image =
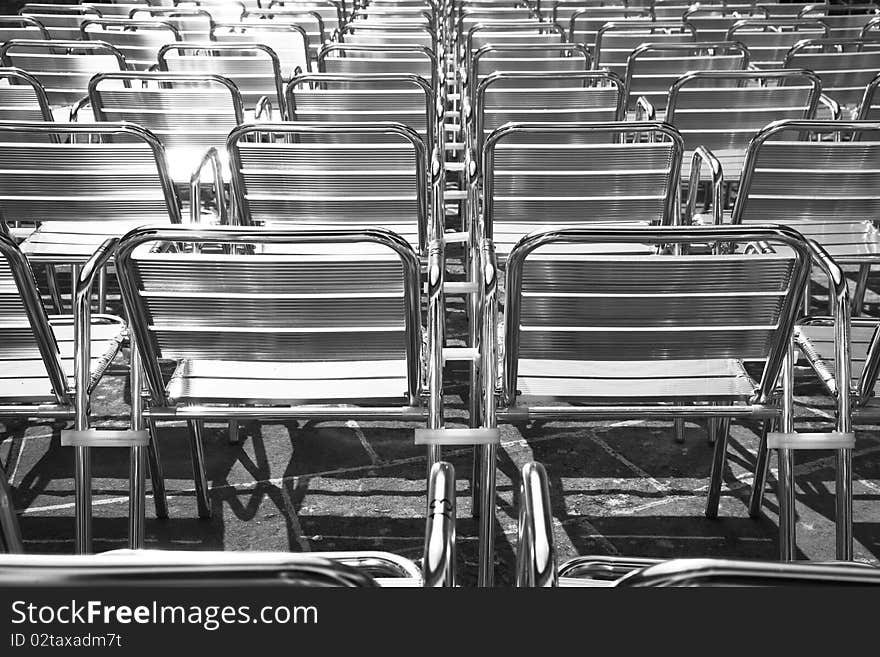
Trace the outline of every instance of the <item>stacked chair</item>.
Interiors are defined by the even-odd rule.
[[[836,557],[852,561],[852,425],[872,420],[872,390],[880,367],[879,321],[860,316],[871,267],[880,261],[880,129],[875,92],[880,82],[880,9],[867,5],[589,0],[369,0],[275,0],[259,3],[198,0],[164,5],[141,3],[26,4],[18,16],[0,17],[0,239],[4,383],[0,415],[73,422],[61,438],[75,453],[76,550],[91,551],[91,449],[105,445],[130,449],[129,552],[77,558],[16,556],[0,560],[0,583],[25,581],[77,586],[86,581],[134,583],[147,575],[171,582],[212,581],[221,570],[245,581],[347,586],[455,584],[455,473],[443,457],[447,446],[474,447],[470,491],[478,535],[477,584],[493,586],[497,451],[504,422],[657,419],[672,422],[680,439],[685,419],[706,421],[713,446],[706,516],[718,516],[731,419],[761,427],[749,514],[760,514],[771,452],[778,454],[779,556],[789,562],[796,553],[793,457],[796,450],[833,450],[836,455]],[[204,439],[206,421],[223,421],[235,443],[240,421],[405,421],[426,451],[426,538],[421,566],[387,553],[320,553],[307,556],[162,553],[145,551],[146,477],[150,476],[157,517],[169,514],[156,432],[167,421],[187,424],[198,516],[211,517]],[[878,583],[876,571],[858,566],[583,558],[557,569],[544,468],[532,463],[522,471],[517,581],[521,586],[835,582]],[[93,429],[89,396],[123,345],[132,404],[128,429]],[[797,432],[794,419],[794,365],[807,363],[835,404],[833,431]],[[467,428],[446,427],[444,384],[457,363],[467,370]],[[0,476],[1,545],[10,553],[24,550],[7,482]],[[828,313],[813,315],[813,274],[827,281]],[[468,325],[457,347],[448,320],[453,305],[463,305]],[[118,289],[123,317],[106,314],[109,289]],[[36,282],[35,267],[45,270],[50,316]],[[448,281],[448,260],[460,260],[463,278]],[[852,294],[842,266],[859,271]],[[70,269],[69,291],[58,272]]]

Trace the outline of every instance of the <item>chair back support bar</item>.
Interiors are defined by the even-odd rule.
[[[782,68],[811,70],[822,80],[822,92],[840,104],[849,107],[856,107],[862,98],[866,86],[880,70],[880,36],[868,39],[811,39],[798,42],[787,53]]]
[[[796,19],[772,18],[765,20],[742,20],[731,26],[727,34],[726,40],[740,42],[746,46],[750,52],[752,64],[759,68],[778,68],[782,67],[786,54],[790,48],[803,39],[824,39],[828,37],[828,27],[820,21],[813,19]]]

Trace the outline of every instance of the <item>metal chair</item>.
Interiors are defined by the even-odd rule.
[[[4,42],[12,39],[34,39],[47,40],[51,38],[46,28],[37,20],[31,17],[25,16],[0,16],[0,42]]]
[[[2,121],[0,125],[0,163],[7,172],[0,181],[0,212],[7,227],[13,222],[35,223],[40,227],[24,241],[22,248],[32,262],[43,264],[81,264],[110,236],[125,234],[131,227],[147,223],[181,223],[180,202],[167,171],[164,148],[157,137],[144,128],[129,124],[72,124]],[[53,284],[50,288],[57,309],[63,307],[59,290]],[[9,143],[2,135],[14,135],[18,141]]]
[[[191,423],[191,444],[199,515],[206,518],[211,512],[203,460],[202,432],[204,420],[220,418],[342,420],[357,419],[411,421],[427,427],[423,439],[460,433],[443,427],[441,366],[443,258],[439,240],[433,242],[428,270],[427,327],[421,321],[422,293],[419,256],[403,238],[383,229],[325,231],[258,228],[201,229],[144,227],[132,231],[115,246],[112,240],[89,264],[94,270],[114,254],[134,350],[132,370],[138,378],[143,367],[144,404],[133,402],[133,430],[160,420],[186,420]],[[167,244],[186,245],[229,244],[232,253],[156,248]],[[160,360],[176,361],[176,370],[167,381],[158,365]],[[432,443],[429,449],[429,473],[440,459],[440,448]],[[143,500],[143,476],[133,478],[134,499]],[[134,522],[143,523],[142,502],[135,502]],[[442,499],[450,502],[451,477],[447,478]],[[76,509],[84,524],[90,517],[87,506]],[[77,321],[85,323],[89,310],[83,305]],[[442,512],[441,503],[432,513]]]
[[[292,24],[267,24],[263,22],[257,25],[250,23],[214,23],[211,32],[211,39],[218,43],[249,43],[254,45],[261,44],[270,48],[278,57],[282,80],[286,82],[297,75],[311,71],[311,59],[309,55],[309,38],[303,26]]]
[[[324,73],[297,76],[286,86],[286,101],[292,121],[322,123],[391,121],[405,125],[415,131],[425,143],[426,153],[439,160],[439,152],[434,152],[442,142],[442,108],[438,107],[433,91],[422,77],[410,74],[370,74],[348,75]],[[366,139],[375,141],[378,136],[370,135]]]
[[[880,261],[880,235],[874,223],[880,212],[880,197],[876,191],[880,178],[880,123],[869,121],[827,121],[785,120],[771,123],[753,138],[743,165],[739,191],[731,215],[732,224],[740,224],[772,222],[791,226],[822,245],[839,265],[860,265],[859,279],[852,298],[855,314],[861,309],[871,265]]]
[[[62,421],[74,421],[80,426],[88,426],[88,396],[98,383],[117,352],[124,336],[125,324],[120,318],[107,315],[99,315],[89,319],[88,338],[79,333],[71,316],[47,316],[28,260],[13,238],[0,231],[0,297],[4,311],[0,323],[2,374],[0,381],[0,416],[7,418],[46,418]],[[0,541],[8,552],[23,552],[23,544],[12,502],[6,473],[0,468]],[[75,344],[82,344],[83,339],[89,339],[88,357],[75,361]],[[77,478],[83,465],[82,454],[77,453]],[[114,432],[100,432],[104,439]]]
[[[129,14],[129,18],[135,20],[155,20],[168,23],[175,27],[180,35],[180,40],[189,43],[202,43],[209,42],[211,29],[214,23],[213,16],[205,10],[193,7],[161,7],[146,5],[141,7],[134,7]]]
[[[620,23],[634,22],[641,23],[655,20],[650,7],[638,7],[611,5],[598,7],[587,7],[573,13],[569,18],[567,35],[570,42],[584,45],[595,57],[595,46],[600,29],[609,22]]]
[[[717,516],[727,445],[729,418],[779,419],[781,432],[769,434],[768,446],[779,451],[780,554],[787,561],[795,555],[793,473],[794,449],[832,449],[837,451],[837,558],[852,559],[852,448],[854,443],[848,395],[839,396],[836,431],[821,433],[796,433],[793,426],[792,335],[812,261],[822,268],[833,284],[836,353],[848,353],[849,296],[841,270],[819,246],[786,226],[685,227],[623,227],[606,225],[549,229],[523,237],[507,258],[505,312],[500,385],[494,417],[498,422],[549,419],[673,418],[678,417],[722,418],[722,426],[715,444],[706,515]],[[630,243],[670,247],[671,254],[609,253],[595,247]],[[728,254],[677,254],[693,244],[728,242],[743,247]],[[497,325],[492,302],[482,319],[490,345]],[[849,359],[836,360],[837,376],[849,381]],[[746,247],[754,242],[775,247],[763,253]],[[744,362],[762,365],[749,373]],[[777,382],[781,379],[781,399],[776,396]]]
[[[99,41],[23,40],[16,39],[0,44],[0,58],[5,66],[17,67],[27,71],[40,81],[46,91],[50,106],[64,115],[64,120],[75,121],[87,101],[88,83],[93,74],[111,71],[124,71],[128,67],[123,54],[110,44]]]
[[[313,65],[317,65],[318,54],[321,48],[328,43],[328,34],[321,15],[315,11],[298,11],[258,9],[248,8],[242,17],[240,22],[245,24],[272,25],[295,25],[304,28],[308,40],[309,56]]]
[[[858,120],[877,120],[880,116],[880,97],[875,101],[875,97],[880,81],[880,72],[866,85],[857,116]]]
[[[190,190],[190,211],[192,220],[199,222],[199,186],[202,181],[202,170],[210,165],[215,195],[221,191],[223,182],[229,180],[229,161],[224,142],[229,132],[244,121],[243,103],[239,90],[230,79],[217,75],[193,73],[132,72],[99,74],[93,77],[89,85],[90,103],[98,121],[135,123],[147,129],[160,140],[165,149],[169,176],[174,183]],[[220,223],[226,223],[227,203],[222,195],[216,198]]]
[[[804,39],[828,39],[828,27],[820,21],[813,19],[794,19],[770,18],[766,20],[749,19],[736,22],[727,32],[726,40],[740,42],[748,48],[751,58],[751,63],[758,68],[781,68],[787,52],[798,42]],[[770,5],[762,5],[769,10]]]
[[[314,12],[320,15],[328,33],[334,35],[339,31],[346,21],[347,17],[344,3],[331,0],[271,0],[266,8],[275,11]]]
[[[369,74],[410,74],[419,76],[429,83],[435,94],[440,94],[441,72],[435,52],[422,46],[384,46],[337,44],[330,44],[321,49],[318,59],[318,72],[350,75]]]
[[[719,42],[698,42],[678,44],[663,44],[645,43],[635,48],[628,56],[625,71],[625,82],[628,112],[637,113],[640,98],[645,99],[641,110],[649,120],[665,116],[669,90],[679,77],[687,73],[704,70],[715,71],[746,70],[749,64],[749,53],[741,43]]]
[[[696,31],[692,25],[676,21],[633,21],[609,22],[602,26],[597,33],[593,64],[595,69],[605,68],[615,73],[624,79],[626,75],[627,64],[631,53],[644,43],[649,43],[658,48],[671,44],[692,43],[696,41]]]
[[[770,17],[766,9],[757,5],[733,6],[726,4],[707,5],[703,3],[693,5],[682,14],[682,20],[693,25],[696,30],[696,37],[698,41],[726,41],[728,30],[738,21],[746,19],[765,20]]]
[[[33,19],[41,24],[48,33],[48,38],[55,40],[66,41],[76,40],[80,38],[80,24],[85,20],[102,17],[98,11],[85,5],[66,5],[29,3],[20,8],[19,15]]]
[[[672,85],[669,92],[665,121],[676,127],[684,139],[685,153],[682,165],[682,180],[690,180],[694,153],[701,147],[709,150],[719,163],[722,177],[715,182],[720,193],[723,183],[738,180],[748,146],[755,134],[772,121],[779,119],[810,119],[814,117],[821,99],[821,83],[814,73],[802,70],[768,70],[757,71],[708,72],[704,71],[685,74]]]
[[[517,562],[517,587],[593,587],[756,586],[880,585],[880,569],[861,563],[793,563],[716,559],[680,559],[664,560],[653,558],[606,556],[595,555],[575,557],[558,566],[551,521],[549,489],[545,470],[541,464],[532,461],[523,466],[522,473],[518,529]]]
[[[5,83],[0,85],[0,120],[47,121],[53,121],[53,117],[46,92],[39,80],[32,75],[18,68],[0,68],[0,81]],[[5,134],[4,138],[14,140],[18,137],[13,134]]]
[[[507,123],[561,123],[565,122],[602,123],[625,120],[625,97],[623,83],[615,74],[606,71],[558,72],[547,71],[542,73],[494,73],[481,80],[474,95],[474,107],[469,119],[469,146],[475,154],[482,153],[484,143],[489,134]]]
[[[783,68],[809,69],[819,76],[822,83],[823,93],[838,103],[847,114],[846,118],[851,118],[857,111],[866,86],[880,70],[880,37],[870,39],[831,39],[803,40],[794,45],[785,56]]]
[[[138,21],[125,18],[117,19],[91,19],[81,22],[81,39],[88,41],[99,41],[108,43],[117,48],[124,55],[127,65],[134,70],[146,70],[158,65],[158,51],[165,44],[181,40],[181,36],[177,28],[169,22],[160,20]]]
[[[265,115],[270,121],[274,118],[287,119],[284,103],[283,86],[279,56],[267,45],[243,42],[237,43],[211,43],[209,47],[195,43],[177,43],[167,44],[161,48],[158,55],[160,71],[214,74],[229,78],[238,88],[248,115],[258,119]]]
[[[430,180],[426,168],[429,157],[425,144],[415,131],[401,124],[383,122],[326,124],[302,123],[242,125],[230,134],[227,143],[232,163],[232,186],[238,222],[243,225],[331,230],[376,227],[387,228],[402,236],[424,259],[432,236],[442,234],[443,215],[429,203],[431,199],[442,199],[440,167],[432,165]],[[258,140],[260,134],[277,135],[277,141],[265,143]],[[265,169],[267,161],[273,167]]]
[[[677,224],[679,173],[682,150],[681,136],[670,126],[661,123],[639,122],[610,123],[516,123],[503,125],[486,138],[479,173],[470,179],[469,188],[473,197],[470,206],[475,213],[482,207],[482,215],[471,217],[470,226],[480,234],[493,239],[500,257],[504,260],[524,235],[543,227],[580,225],[586,222],[620,222],[644,225],[654,223]],[[476,202],[478,192],[482,202]]]
[[[828,26],[830,39],[847,39],[860,38],[863,29],[871,20],[880,16],[880,8],[875,4],[866,3],[862,4],[852,3],[854,4],[838,4],[832,5],[822,4],[805,7],[800,13],[798,17],[818,19]]]

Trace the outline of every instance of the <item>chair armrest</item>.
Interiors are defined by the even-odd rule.
[[[94,283],[99,273],[114,255],[120,238],[113,237],[101,244],[80,270],[79,277],[75,283],[73,308],[74,320],[74,369],[75,391],[75,430],[80,431],[89,430],[89,407],[91,375],[91,296]]]
[[[656,110],[650,101],[645,96],[639,96],[636,102],[636,121],[652,121],[656,119]]]
[[[820,95],[819,102],[829,110],[832,116],[832,120],[840,120],[841,116],[841,108],[838,102],[823,93]]]
[[[224,191],[224,183],[222,175],[222,166],[217,149],[211,146],[205,153],[191,176],[190,183],[190,215],[191,223],[196,224],[200,223],[201,192],[202,174],[206,166],[210,165],[212,172],[213,184],[221,225],[229,225],[227,206]]]
[[[75,103],[71,108],[69,115],[69,121],[73,123],[77,122],[79,113],[82,109],[90,104],[90,100],[88,96],[85,96]]]
[[[428,508],[426,534],[423,563],[423,582],[425,587],[455,587],[455,529],[456,509],[455,478],[453,465],[441,461],[434,464],[429,475]]]
[[[272,103],[268,96],[263,96],[259,98],[255,108],[255,120],[259,121],[263,119],[264,114],[267,116],[266,120],[271,122],[273,119],[273,108]]]
[[[692,225],[696,207],[696,198],[702,177],[703,163],[708,164],[711,172],[711,179],[710,183],[713,220],[713,225],[721,225],[723,221],[723,185],[724,181],[723,172],[720,162],[710,150],[701,145],[694,152],[690,174],[686,211],[686,223]]]

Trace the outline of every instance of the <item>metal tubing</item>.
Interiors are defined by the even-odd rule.
[[[90,349],[91,299],[87,289],[82,296],[79,292],[80,265],[71,265],[71,276],[74,293],[74,311],[76,315],[74,330],[74,341],[76,346],[74,362],[74,378],[76,382],[74,426],[77,431],[85,431],[89,429],[89,411],[90,397],[88,387],[91,360]],[[91,515],[91,476],[90,447],[75,447],[75,517],[76,521],[75,540],[75,549],[78,554],[86,554],[92,551]]]
[[[796,502],[794,492],[794,455],[792,449],[778,449],[778,455],[779,465],[777,486],[778,490],[780,560],[789,561],[793,560],[796,552]],[[783,433],[792,433],[794,429],[793,404],[793,344],[789,344],[782,368],[782,384],[783,388],[781,424],[780,428]]]
[[[516,587],[554,587],[558,585],[555,543],[552,528],[552,521],[548,483],[545,469],[541,464],[533,462],[523,465],[520,487],[520,498],[516,571]]]
[[[720,499],[720,493],[727,461],[727,448],[730,418],[721,418],[716,421],[718,432],[715,442],[711,470],[710,481],[705,514],[707,518],[717,518]]]
[[[151,420],[148,424],[150,433],[150,443],[147,451],[149,462],[149,469],[156,516],[161,519],[168,519],[168,514],[167,499],[160,453],[158,442],[158,427],[156,422]]]
[[[455,529],[456,507],[455,474],[451,463],[439,462],[432,467],[429,478],[428,493],[429,500],[423,563],[423,582],[425,587],[455,587],[455,549],[456,533]]]
[[[130,447],[130,467],[129,476],[130,480],[129,503],[129,549],[141,549],[145,547],[145,460],[144,447]],[[131,429],[136,431],[145,429],[143,413],[143,397],[142,368],[136,341],[131,338],[130,358],[131,424]]]
[[[204,430],[204,420],[189,420],[191,454],[198,515],[199,519],[211,519],[211,510],[204,460],[203,434]]]
[[[24,552],[22,538],[18,521],[12,501],[11,490],[5,471],[0,465],[0,539],[2,539],[2,545],[8,553],[20,554]]]
[[[754,478],[749,501],[749,513],[750,517],[755,518],[759,517],[763,502],[764,491],[766,484],[769,462],[769,451],[767,445],[767,436],[771,422],[770,420],[762,420],[757,451]]]

